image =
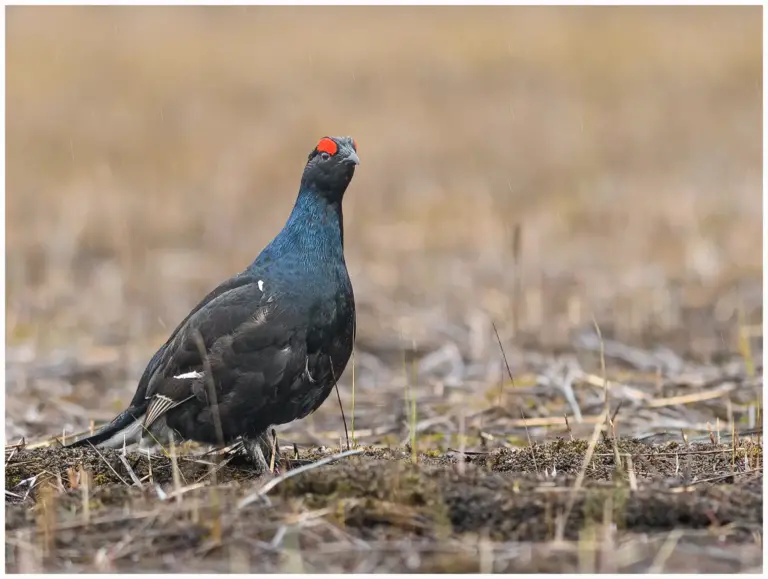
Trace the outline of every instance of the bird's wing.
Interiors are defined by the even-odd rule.
[[[305,362],[306,341],[303,335],[299,336],[298,314],[289,302],[279,305],[272,292],[266,297],[263,282],[251,282],[221,293],[191,315],[168,342],[158,360],[147,387],[146,397],[152,399],[146,415],[147,421],[156,419],[169,410],[197,394],[194,388],[206,383],[206,362],[201,355],[199,341],[203,342],[207,365],[211,371],[219,402],[234,401],[248,394],[239,390],[255,388],[264,394],[271,388],[276,388],[287,371],[300,374]],[[242,384],[237,393],[231,391],[235,384]]]
[[[177,335],[186,325],[191,317],[218,297],[254,281],[252,277],[245,272],[242,272],[225,281],[210,292],[197,304],[177,326],[164,344],[160,347],[149,361],[138,383],[137,389],[131,402],[130,407],[140,407],[147,398],[147,391],[150,380],[165,357],[167,348],[175,339]]]

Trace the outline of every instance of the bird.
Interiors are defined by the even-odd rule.
[[[176,441],[193,441],[210,445],[228,445],[240,439],[256,471],[267,472],[275,447],[273,426],[304,418],[322,405],[346,367],[351,355],[355,336],[356,315],[354,295],[345,260],[342,201],[359,163],[356,141],[351,137],[322,137],[307,157],[294,206],[283,228],[250,265],[209,292],[179,324],[148,362],[129,407],[92,435],[72,442],[67,446],[90,446],[119,449],[138,444],[140,449]]]

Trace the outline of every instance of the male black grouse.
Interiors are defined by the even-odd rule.
[[[129,407],[98,432],[71,444],[117,448],[138,443],[142,446],[168,443],[173,433],[176,440],[191,440],[209,444],[229,444],[239,437],[258,470],[265,470],[272,451],[271,427],[305,417],[323,404],[351,356],[355,331],[355,301],[343,254],[342,199],[359,162],[356,143],[351,137],[323,137],[309,155],[300,184],[297,200],[286,225],[248,268],[216,287],[188,314],[148,363]]]

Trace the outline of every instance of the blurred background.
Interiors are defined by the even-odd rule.
[[[294,202],[305,157],[322,135],[353,135],[362,161],[345,199],[346,254],[359,308],[355,365],[357,427],[372,441],[385,431],[402,437],[403,391],[411,385],[418,400],[421,432],[429,432],[452,407],[487,408],[502,379],[495,324],[521,391],[497,403],[543,419],[571,411],[560,394],[542,402],[541,377],[598,322],[604,337],[645,352],[664,347],[679,359],[709,366],[743,358],[745,336],[757,361],[762,342],[761,8],[755,7],[12,7],[7,9],[6,148],[7,439],[86,429],[91,420],[108,420],[129,401],[146,361],[193,305],[219,282],[245,267],[281,228]],[[331,399],[295,436],[311,442],[328,442],[340,427],[337,402]],[[353,372],[349,368],[341,381],[341,397],[348,409]],[[720,414],[711,408],[687,420],[694,425]]]

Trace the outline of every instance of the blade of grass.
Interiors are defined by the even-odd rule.
[[[573,487],[570,492],[566,508],[562,515],[558,519],[556,527],[556,541],[564,541],[566,524],[575,503],[577,493],[582,487],[588,466],[592,460],[595,448],[599,439],[600,433],[604,426],[608,415],[604,412],[601,420],[598,420],[595,424],[591,438],[580,469]]]
[[[492,320],[492,324],[508,375],[511,382],[514,388],[514,380],[502,342],[495,323]],[[537,472],[539,471],[536,461],[535,451],[533,446],[525,416],[522,406],[519,406],[519,409],[525,430],[527,439],[532,456],[534,466]]]
[[[352,381],[351,392],[351,424],[350,422],[352,443],[353,447],[357,447],[357,442],[355,432],[355,421],[356,387],[356,379],[355,348],[353,345],[352,356],[352,366],[351,371],[352,375],[351,377]]]
[[[334,382],[334,386],[336,391],[340,410],[343,423],[346,441],[347,449],[348,451],[350,448],[350,440],[347,425],[346,419],[341,399],[337,381],[333,367],[333,363],[331,358],[329,355],[329,360],[332,376]]]
[[[89,440],[89,445],[96,451],[99,456],[120,481],[127,486],[130,486],[116,471],[112,466],[106,459],[96,446],[94,446]]]

